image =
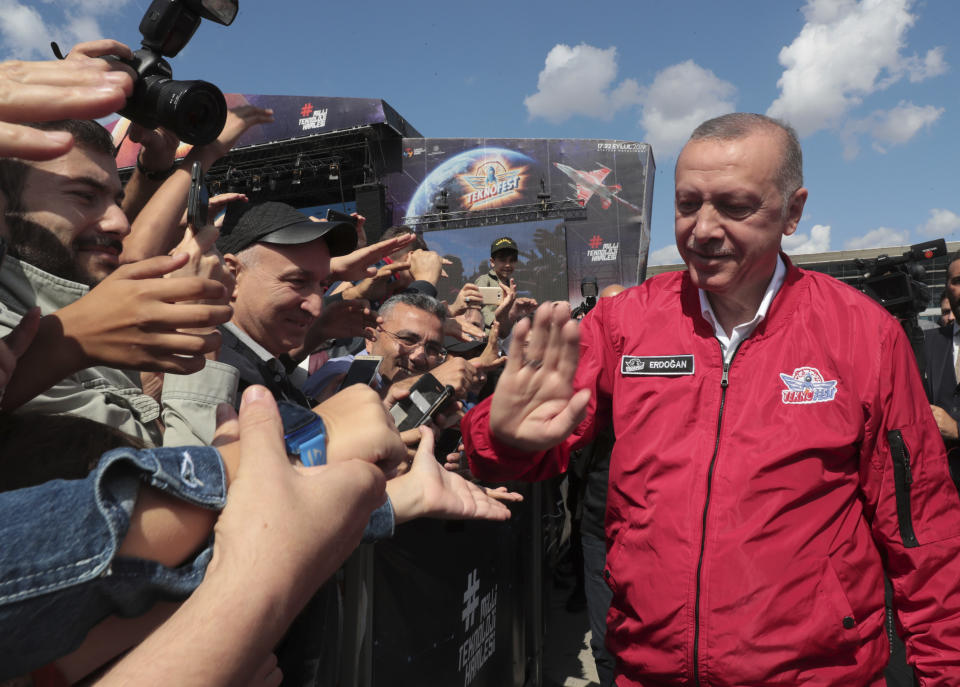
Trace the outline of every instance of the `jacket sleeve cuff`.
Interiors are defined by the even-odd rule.
[[[386,502],[372,512],[362,536],[362,542],[367,543],[390,538],[394,535],[395,527],[395,513],[389,496],[387,496]]]
[[[469,411],[461,421],[461,427],[465,454],[468,459],[471,472],[477,477],[483,480],[499,482],[520,479],[532,479],[527,475],[533,467],[540,463],[546,452],[526,452],[497,440],[489,430],[489,415],[492,398],[487,398]]]
[[[423,280],[416,280],[409,285],[405,290],[407,292],[416,292],[436,298],[438,294],[438,291],[435,285],[430,282]]]
[[[11,558],[0,557],[0,605],[62,590],[96,578],[107,572],[128,529],[141,482],[199,506],[219,511],[226,502],[226,486],[224,468],[218,452],[213,447],[191,447],[179,449],[115,449],[104,454],[96,470],[83,480],[57,480],[33,487],[3,494],[0,500],[0,517],[4,523],[4,541],[20,542],[28,554]]]

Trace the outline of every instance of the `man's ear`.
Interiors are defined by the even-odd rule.
[[[494,261],[492,257],[490,257],[488,261],[489,263],[490,268],[493,269],[494,267]]]
[[[808,190],[802,187],[796,190],[791,196],[788,203],[783,233],[784,236],[791,236],[796,230],[799,222],[802,217],[803,211],[808,194]]]
[[[224,264],[228,271],[234,279],[234,285],[232,294],[232,298],[236,298],[238,294],[237,290],[239,285],[240,275],[244,269],[242,262],[235,254],[227,253],[222,256],[223,258]]]

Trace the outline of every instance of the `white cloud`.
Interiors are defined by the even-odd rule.
[[[915,56],[904,59],[904,67],[908,73],[910,82],[915,83],[946,73],[948,67],[944,59],[944,49],[941,45],[928,51],[924,59],[922,60]]]
[[[734,85],[717,77],[712,71],[701,67],[691,60],[668,67],[657,74],[644,99],[641,122],[646,131],[644,139],[652,145],[654,154],[661,163],[676,154],[687,140],[694,128],[707,119],[733,111],[735,106],[736,89]]]
[[[4,48],[0,58],[29,59],[52,59],[50,41],[57,41],[62,51],[66,52],[77,42],[93,40],[104,37],[97,17],[116,12],[130,0],[75,0],[71,3],[55,3],[50,0],[43,0],[44,14],[33,7],[15,0],[0,0],[0,36]],[[69,9],[62,9],[64,5],[69,5]]]
[[[932,106],[919,106],[907,101],[900,101],[897,106],[888,110],[877,110],[864,119],[852,120],[844,125],[840,134],[844,144],[844,159],[853,159],[859,152],[859,136],[866,135],[873,138],[872,147],[880,153],[886,153],[889,146],[905,144],[924,128],[929,128],[945,113],[945,108]]]
[[[830,251],[831,225],[814,225],[808,233],[797,232],[782,239],[782,247],[785,252],[792,255],[810,254]]]
[[[40,56],[40,46],[45,46],[49,52],[50,33],[38,11],[13,0],[0,0],[0,35],[6,48],[4,57],[15,57],[21,59],[26,59]]]
[[[95,16],[89,15],[69,16],[64,27],[65,32],[70,35],[74,43],[84,41],[94,40],[105,37]],[[68,50],[71,45],[62,46],[62,50]]]
[[[904,144],[923,128],[929,128],[944,113],[945,109],[929,105],[921,107],[909,102],[901,101],[896,107],[884,112],[876,112],[876,124],[872,127],[871,134],[879,141],[892,144]]]
[[[645,130],[644,140],[652,144],[657,159],[664,160],[675,155],[697,125],[705,120],[735,110],[736,87],[690,60],[667,67],[658,73],[649,87],[643,87],[634,79],[628,78],[616,83],[618,71],[616,47],[602,49],[582,43],[573,47],[558,43],[549,52],[538,78],[537,92],[524,98],[524,102],[530,118],[543,118],[556,124],[578,115],[608,120],[623,109],[642,105],[641,124]]]
[[[537,92],[525,98],[524,103],[531,119],[541,117],[553,123],[560,123],[574,116],[579,115],[608,120],[619,110],[639,103],[641,98],[641,86],[633,79],[626,79],[614,86],[618,70],[615,46],[604,50],[582,43],[573,47],[563,44],[556,44],[547,55],[544,68],[539,74]]]
[[[933,237],[945,237],[960,230],[960,216],[950,210],[942,209],[932,209],[928,220],[923,226],[919,228],[919,232],[926,236]]]
[[[671,265],[683,263],[678,250],[676,244],[672,244],[653,251],[648,254],[648,265]]]
[[[881,227],[870,231],[862,236],[853,238],[846,242],[844,248],[847,250],[854,250],[874,248],[903,246],[909,244],[909,231],[903,231],[885,227]]]
[[[825,128],[837,127],[851,108],[859,105],[866,96],[888,87],[907,76],[912,83],[944,73],[947,69],[942,48],[933,48],[923,58],[902,55],[906,34],[917,18],[910,10],[914,0],[809,0],[803,9],[806,23],[792,43],[780,50],[779,61],[785,69],[777,83],[781,93],[768,110],[766,114],[788,120],[804,136]]]

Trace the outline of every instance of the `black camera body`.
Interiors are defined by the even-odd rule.
[[[180,140],[193,145],[205,145],[215,140],[222,130],[226,120],[227,106],[222,92],[214,85],[205,81],[181,81],[172,79],[172,70],[165,57],[174,57],[189,41],[204,18],[226,25],[231,24],[238,10],[237,0],[153,0],[140,23],[139,29],[143,37],[141,49],[135,51],[132,59],[125,60],[112,56],[106,58],[120,61],[132,68],[137,75],[134,91],[119,114],[144,127],[151,129],[162,126],[174,132]]]
[[[915,318],[926,306],[929,300],[929,289],[924,282],[925,270],[919,262],[947,254],[945,240],[942,238],[914,245],[902,255],[893,257],[885,255],[872,259],[857,259],[856,264],[864,273],[858,284],[860,290],[878,302],[891,314],[901,319]]]
[[[119,114],[148,129],[162,126],[174,132],[180,140],[193,145],[205,145],[215,140],[222,130],[226,120],[227,106],[223,93],[214,85],[202,80],[186,81],[173,80],[169,63],[160,55],[146,48],[135,51],[133,60],[119,60],[131,67],[138,73],[133,93]]]

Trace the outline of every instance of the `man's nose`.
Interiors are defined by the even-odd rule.
[[[315,317],[319,317],[322,307],[322,298],[320,294],[315,292],[306,297],[301,304],[301,308],[312,316]]]
[[[99,226],[101,232],[115,234],[121,237],[125,237],[131,232],[131,226],[128,219],[122,209],[117,205],[111,203],[107,208],[102,217]]]
[[[424,345],[420,344],[414,349],[410,350],[407,356],[412,366],[419,371],[425,371],[429,369],[429,362]]]
[[[700,243],[706,243],[715,239],[722,239],[724,234],[721,217],[712,204],[707,203],[703,203],[696,214],[692,235],[695,242]]]

